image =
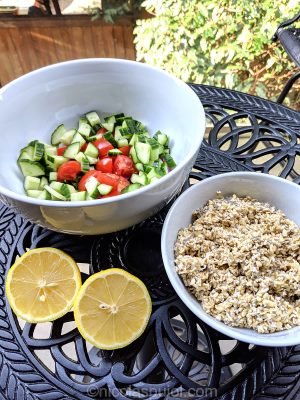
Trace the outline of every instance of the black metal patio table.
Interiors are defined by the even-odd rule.
[[[126,399],[177,399],[182,398],[235,400],[250,399],[300,399],[300,346],[273,348],[254,346],[235,341],[217,332],[195,317],[178,298],[167,279],[163,266],[160,251],[160,233],[169,204],[162,211],[151,218],[129,229],[112,234],[88,237],[71,236],[50,231],[30,223],[3,205],[0,210],[0,399],[103,399],[107,398]],[[84,278],[90,273],[113,266],[127,269],[142,279],[149,289],[153,304],[153,312],[147,329],[140,339],[124,349],[113,351],[103,351],[89,346],[78,333],[74,325],[72,312],[52,323],[40,325],[24,324],[13,315],[5,297],[5,275],[16,257],[28,249],[43,246],[53,246],[64,250],[75,258],[78,263],[89,264]],[[203,103],[210,128],[189,178],[200,180],[216,174],[233,171],[249,171],[275,174],[300,184],[300,113],[266,100],[237,92],[203,85],[191,85]]]

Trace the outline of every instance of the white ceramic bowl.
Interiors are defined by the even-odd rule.
[[[217,191],[221,191],[226,196],[233,194],[244,196],[248,195],[263,202],[267,202],[281,210],[300,227],[300,186],[281,178],[268,175],[248,172],[236,172],[214,176],[194,185],[183,193],[173,204],[165,220],[163,228],[161,242],[163,262],[170,281],[178,295],[190,310],[198,317],[212,327],[228,336],[248,343],[266,346],[288,346],[295,345],[300,343],[300,327],[296,327],[292,329],[270,334],[260,334],[251,329],[235,328],[228,326],[206,313],[199,302],[188,291],[175,270],[174,259],[174,245],[176,241],[178,230],[191,224],[191,216],[193,211],[203,206],[210,199],[214,198]]]
[[[73,234],[95,234],[112,232],[131,226],[155,213],[180,190],[196,158],[205,130],[205,116],[202,105],[195,93],[184,83],[165,72],[138,62],[113,59],[84,59],[52,65],[27,74],[3,87],[0,91],[1,144],[0,149],[0,199],[30,220],[47,228]],[[80,115],[91,110],[110,114],[122,112],[131,115],[145,124],[153,135],[157,129],[170,135],[171,152],[178,166],[165,177],[150,185],[131,193],[101,200],[81,202],[66,202],[39,200],[27,197],[23,190],[23,179],[16,162],[20,149],[33,139],[39,139],[49,143],[52,130],[62,122],[69,128],[73,128]]]

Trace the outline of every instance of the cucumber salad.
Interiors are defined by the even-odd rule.
[[[126,116],[122,113],[107,117],[102,120],[96,112],[92,111],[79,119],[78,128],[67,130],[64,124],[59,125],[51,135],[51,144],[47,144],[37,140],[31,141],[26,147],[22,148],[17,162],[24,176],[24,186],[26,194],[30,197],[48,200],[71,201],[82,201],[110,197],[136,190],[161,178],[176,166],[168,148],[169,139],[167,135],[158,130],[152,138],[144,125],[130,116]]]

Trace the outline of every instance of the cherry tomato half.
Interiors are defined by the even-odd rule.
[[[101,158],[107,156],[108,151],[114,148],[110,142],[103,138],[100,138],[93,142],[93,143],[98,149],[99,157]]]
[[[123,155],[118,155],[115,160],[114,162],[114,166],[113,171],[116,175],[122,176],[126,178],[129,178],[136,170],[133,161],[130,157]]]
[[[128,156],[129,156],[130,148],[130,146],[122,146],[124,147],[120,147],[119,150],[121,151],[123,155]]]
[[[100,183],[109,185],[113,187],[112,192],[108,195],[102,197],[110,197],[114,195],[120,194],[122,190],[123,189],[131,183],[127,180],[127,179],[117,175],[109,173],[103,173],[99,171],[95,170],[90,170],[92,171],[87,172],[81,179],[78,185],[79,192],[80,191],[85,191],[86,189],[85,184],[90,177],[95,177]]]
[[[75,161],[68,161],[64,163],[58,168],[57,175],[57,180],[61,182],[66,181],[71,181],[75,180],[77,176],[81,171],[81,165],[79,162]]]
[[[63,156],[65,149],[66,151],[67,146],[64,146],[57,148],[57,155],[59,156]]]
[[[108,130],[103,127],[101,127],[97,132],[97,134],[103,134],[107,132],[107,131]]]
[[[95,166],[96,170],[100,171],[101,172],[108,173],[112,173],[113,171],[113,159],[109,157],[105,157],[97,162]]]

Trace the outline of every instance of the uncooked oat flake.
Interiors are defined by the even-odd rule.
[[[260,333],[268,333],[285,330],[300,325],[300,228],[280,211],[266,203],[262,203],[250,197],[241,198],[234,195],[224,199],[219,193],[216,199],[209,200],[207,204],[193,213],[193,224],[179,231],[175,247],[175,257],[176,269],[188,290],[200,301],[205,311],[226,324],[235,327],[251,328]]]

